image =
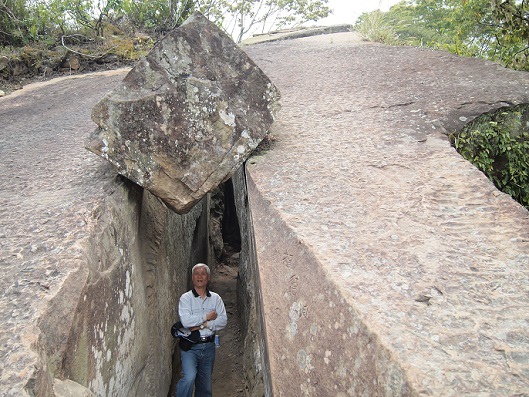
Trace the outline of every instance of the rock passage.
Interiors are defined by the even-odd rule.
[[[347,33],[260,44],[244,49],[282,92],[282,110],[273,128],[274,148],[250,159],[247,168],[249,200],[256,244],[266,340],[270,385],[275,396],[521,396],[529,394],[528,325],[529,213],[493,185],[450,147],[445,135],[482,113],[529,100],[527,73],[510,71],[492,63],[428,50],[363,43],[353,34]],[[201,251],[190,242],[201,223],[200,211],[186,218],[168,214],[157,198],[120,183],[114,170],[82,147],[90,126],[89,108],[125,76],[122,72],[56,81],[0,99],[0,215],[0,394],[10,396],[51,393],[50,377],[62,377],[55,389],[117,391],[148,395],[170,388],[170,347],[171,301],[184,286],[190,252]],[[93,319],[96,310],[103,316],[107,301],[117,310],[123,299],[129,305],[120,313],[135,324],[125,330],[135,349],[128,349],[111,317]],[[151,239],[141,240],[148,257],[137,258],[140,247],[132,243],[130,229],[117,227],[121,211],[139,224],[138,230],[152,229]],[[74,276],[86,275],[88,263],[93,267],[84,292],[65,293],[81,283]],[[65,304],[55,318],[46,317],[50,303],[57,295]],[[171,227],[187,237],[189,244],[177,244],[165,231]],[[99,241],[104,226],[106,240],[100,251],[90,250],[86,240]],[[74,312],[84,333],[88,338],[74,339]],[[170,268],[169,252],[181,250],[178,267]],[[107,251],[110,258],[121,257],[116,263],[97,263]],[[150,335],[151,345],[140,346],[138,335]],[[106,275],[105,288],[99,290],[94,282]],[[105,211],[114,207],[114,219]]]

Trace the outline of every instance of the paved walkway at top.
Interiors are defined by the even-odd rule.
[[[434,51],[363,43],[352,32],[256,45],[245,49],[282,91],[282,110],[272,132],[276,140],[273,150],[252,159],[248,169],[274,393],[278,396],[307,395],[328,396],[422,395],[443,396],[529,396],[529,212],[495,188],[486,177],[453,150],[445,136],[481,113],[509,104],[529,102],[529,74],[507,70],[495,64]]]

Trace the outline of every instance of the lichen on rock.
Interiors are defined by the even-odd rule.
[[[111,162],[121,174],[150,191],[178,213],[185,213],[206,194],[231,175],[249,156],[268,132],[278,108],[279,92],[267,77],[245,53],[223,32],[199,13],[195,13],[180,27],[170,33],[154,47],[152,51],[133,68],[118,87],[95,106],[91,117],[98,126],[85,144],[88,149]]]

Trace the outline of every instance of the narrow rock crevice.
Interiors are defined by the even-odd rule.
[[[218,187],[211,195],[210,201],[209,224],[205,225],[198,219],[194,236],[205,236],[202,232],[196,229],[207,227],[209,231],[209,242],[210,248],[209,262],[207,252],[199,252],[192,248],[191,265],[200,262],[209,263],[212,271],[211,290],[220,294],[225,304],[228,316],[228,324],[226,328],[219,332],[220,340],[220,346],[217,350],[213,378],[213,396],[245,396],[245,380],[242,356],[243,352],[243,336],[241,332],[241,320],[237,298],[238,294],[239,262],[241,252],[241,235],[235,202],[234,186],[230,178]],[[173,358],[173,377],[168,397],[174,396],[176,385],[181,376],[180,351],[176,345]],[[192,247],[204,245],[196,242],[194,237]],[[191,288],[190,279],[187,288]]]

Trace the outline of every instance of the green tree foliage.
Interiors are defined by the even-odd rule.
[[[525,0],[521,1],[505,0],[491,0],[493,5],[492,12],[495,23],[497,27],[498,57],[507,65],[519,69],[529,70],[529,3]]]
[[[283,28],[287,26],[292,27],[310,21],[316,21],[329,15],[330,10],[327,4],[328,0],[239,0],[235,1],[229,0],[218,1],[217,10],[221,12],[217,14],[221,16],[220,23],[229,34],[238,42],[251,33],[255,33],[258,28],[261,34],[275,29]]]
[[[123,0],[122,9],[123,20],[127,22],[134,31],[146,31],[148,32],[169,30],[181,24],[195,11],[197,2],[193,0],[153,0],[149,1],[143,0]]]
[[[397,37],[396,30],[391,23],[388,23],[388,18],[387,14],[382,12],[379,10],[375,10],[375,11],[361,15],[357,23],[356,28],[357,32],[362,35],[363,38],[369,41],[390,44],[399,44],[399,41]]]
[[[328,16],[330,11],[326,4],[328,0],[0,0],[0,45],[10,45],[19,46],[53,36],[78,33],[94,36],[103,36],[105,27],[110,23],[118,26],[122,29],[135,31],[164,32],[179,25],[197,9],[210,19],[226,30],[236,41],[240,41],[246,36],[256,31],[258,27],[262,32],[315,20]]]
[[[83,27],[91,31],[97,36],[103,36],[104,25],[106,21],[115,17],[121,12],[122,0],[57,0],[56,3],[59,9],[63,10],[67,19],[71,20],[78,27]]]
[[[0,0],[0,2],[4,2],[0,16],[2,22],[0,44],[18,46],[37,41],[48,39],[52,36],[69,32],[76,32],[82,29],[99,36],[103,35],[104,24],[111,16],[115,16],[120,11],[122,0],[97,0],[93,1],[87,0]]]
[[[529,6],[526,1],[508,0],[407,0],[394,5],[384,16],[384,22],[383,29],[390,30],[400,43],[405,44],[422,46],[449,51],[464,56],[472,56],[481,57],[500,62],[508,67],[525,70],[529,70],[528,46],[529,42]],[[367,18],[365,13],[358,21],[357,26],[359,30]]]
[[[494,36],[491,30],[491,11],[490,0],[419,0],[417,1],[403,1],[392,7],[385,17],[388,26],[392,28],[399,39],[403,44],[417,45],[446,50],[462,55],[475,56],[483,56],[488,47],[491,40]]]
[[[519,106],[489,115],[484,115],[468,125],[459,133],[451,135],[451,143],[463,157],[471,162],[479,169],[494,183],[497,188],[510,195],[520,203],[529,209],[529,136],[528,121],[529,111],[527,106]]]
[[[23,0],[0,0],[0,45],[19,45],[24,43],[28,34],[28,18],[29,14],[26,8],[25,1]]]

